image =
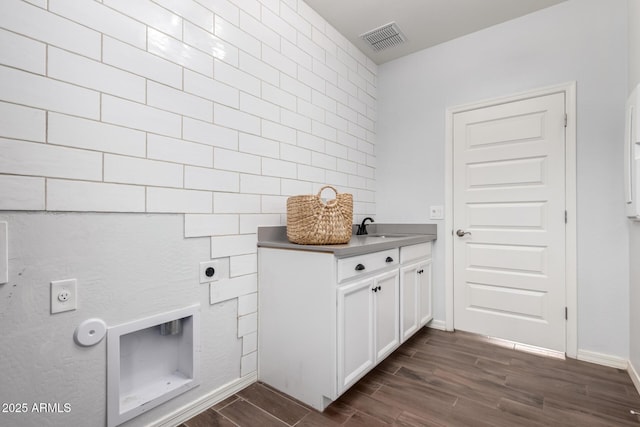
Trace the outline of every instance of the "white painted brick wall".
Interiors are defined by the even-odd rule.
[[[181,124],[182,120],[179,115],[163,110],[126,100],[103,94],[101,97],[102,100],[101,109],[102,120],[109,123],[169,136],[179,137],[181,133]]]
[[[264,157],[269,157],[278,158],[279,154],[279,145],[277,141],[269,140],[258,136],[247,134],[240,134],[239,149],[240,151]]]
[[[192,94],[232,107],[237,108],[239,103],[239,93],[238,89],[211,78],[189,70],[184,70],[184,90]]]
[[[19,209],[26,210],[44,210],[45,206],[45,183],[44,178],[40,178],[8,175],[0,175],[0,210],[15,210]]]
[[[104,63],[123,69],[155,81],[179,88],[182,86],[182,67],[177,64],[171,62],[143,50],[138,49],[114,39],[105,36],[103,39],[103,45],[102,54]]]
[[[219,147],[226,148],[233,150],[237,150],[238,144],[238,132],[235,130],[200,121],[185,117],[183,120],[183,139]]]
[[[0,133],[4,136],[9,138],[22,139],[38,142],[44,142],[46,133],[46,113],[41,110],[29,108],[14,104],[0,102]]]
[[[246,355],[253,352],[257,350],[257,332],[255,333],[251,333],[244,336],[243,335],[242,354]]]
[[[216,192],[214,195],[214,213],[260,213],[260,196],[250,194],[224,193]]]
[[[238,336],[239,338],[247,334],[257,331],[257,313],[252,313],[238,317]]]
[[[255,296],[257,289],[256,230],[259,225],[280,225],[286,222],[286,200],[289,195],[314,193],[325,183],[354,195],[354,221],[375,213],[376,65],[301,0],[51,0],[45,1],[1,0],[0,9],[0,210],[103,212],[183,213],[185,237],[211,239],[211,257],[229,257],[230,278],[210,284],[210,302],[214,304],[239,297],[239,336],[243,337],[243,352],[238,356],[242,376],[256,371]]]
[[[103,212],[145,212],[145,188],[140,186],[102,183],[95,183],[79,181],[47,179],[47,191],[46,195],[47,209],[53,211],[80,211]]]
[[[244,295],[257,292],[257,274],[250,274],[234,278],[226,279],[211,283],[210,288],[210,302],[213,304],[235,298]]]
[[[242,235],[233,235],[212,237],[211,242],[211,252],[212,258],[216,258],[237,255],[241,255],[253,253],[256,253],[257,249],[256,243],[257,243],[257,234],[244,234]]]
[[[0,138],[0,173],[20,175],[52,177],[97,181],[102,179],[102,155],[97,152],[30,142]]]
[[[162,136],[153,134],[149,134],[147,140],[147,157],[151,159],[162,160],[169,162],[178,162],[187,165],[193,165],[213,168],[213,147],[210,146]]]
[[[11,102],[45,110],[55,111],[94,119],[98,119],[100,115],[100,96],[98,92],[56,80],[20,71],[16,69],[0,66],[0,92],[2,96],[2,101]]]
[[[138,157],[145,157],[146,149],[146,133],[123,127],[52,112],[48,112],[48,142],[52,144],[80,148],[108,153],[112,153]],[[24,128],[33,131],[36,126],[31,125]],[[45,129],[43,121],[42,131],[43,137]],[[11,117],[17,117],[13,113]]]
[[[139,102],[145,102],[145,79],[131,73],[57,48],[49,47],[47,61],[47,73],[49,77],[117,96],[130,99]]]
[[[257,312],[257,293],[254,293],[246,295],[240,296],[238,299],[238,315],[241,316],[252,313]]]
[[[148,51],[191,70],[199,72],[205,75],[211,75],[213,70],[213,57],[202,52],[182,42],[152,28],[148,28],[147,35],[147,41]]]
[[[14,33],[0,29],[0,49],[3,53],[3,62],[4,64],[39,74],[45,74],[46,66],[46,45],[31,39],[23,37]]]
[[[2,2],[2,13],[0,13],[0,26],[5,29],[51,45],[59,47],[96,59],[100,59],[101,43],[101,36],[99,32],[29,4],[20,0],[8,0]]]
[[[129,157],[117,155],[104,154],[104,180],[107,182],[114,182],[132,184],[149,185],[169,187],[183,187],[183,166],[179,164]]]
[[[205,191],[188,190],[164,188],[147,187],[147,212],[170,213],[176,210],[187,213],[210,213],[213,211],[212,206],[212,193]]]
[[[197,237],[223,235],[230,235],[238,233],[238,215],[185,215],[185,237]]]
[[[239,192],[239,174],[235,172],[231,172],[207,168],[185,166],[185,188],[215,191]]]
[[[253,233],[257,231],[257,227],[261,225],[266,226],[275,226],[280,225],[281,221],[281,216],[277,214],[241,214],[240,217],[240,228],[239,232],[242,234]]]

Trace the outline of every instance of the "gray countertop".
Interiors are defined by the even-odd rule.
[[[359,236],[355,234],[355,225],[353,235],[348,243],[336,245],[302,245],[289,242],[287,238],[285,226],[263,227],[258,227],[258,247],[262,247],[282,249],[332,253],[338,258],[342,258],[415,244],[428,242],[436,240],[436,224],[379,224],[375,223],[368,226],[368,235]]]

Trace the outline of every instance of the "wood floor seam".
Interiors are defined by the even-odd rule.
[[[631,408],[640,410],[640,396],[626,371],[576,360],[552,357],[541,352],[522,351],[487,338],[463,332],[447,332],[424,327],[321,413],[278,390],[258,381],[184,423],[181,427],[270,427],[372,427],[388,425],[411,427],[425,426],[450,427],[486,426],[495,427],[531,427],[546,426],[587,427],[640,426],[640,418],[630,413]]]

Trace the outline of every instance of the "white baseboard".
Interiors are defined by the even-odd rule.
[[[640,393],[640,377],[637,370],[634,368],[633,364],[629,361],[627,370],[631,378],[631,379],[635,386],[636,390]]]
[[[150,426],[157,427],[172,427],[177,426],[193,417],[214,405],[257,381],[257,373],[255,372],[230,382],[216,389],[193,402],[180,408],[173,412],[150,424]]]
[[[627,369],[629,365],[627,360],[617,356],[614,356],[586,350],[581,350],[579,349],[577,353],[577,359],[583,361],[597,364],[610,367],[621,369]]]
[[[446,329],[445,325],[445,321],[441,320],[433,319],[427,325],[427,327],[439,330],[441,330],[445,331]]]

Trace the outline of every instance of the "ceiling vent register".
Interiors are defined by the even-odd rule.
[[[361,35],[360,37],[364,39],[371,47],[375,51],[379,51],[402,43],[406,41],[406,37],[402,33],[395,22],[391,22]]]

